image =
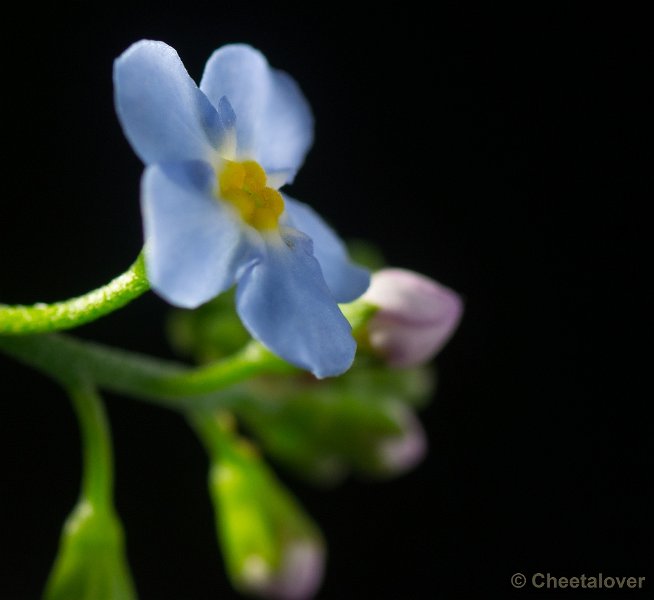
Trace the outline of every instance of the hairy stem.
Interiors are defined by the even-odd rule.
[[[26,334],[43,333],[73,328],[97,319],[124,306],[150,289],[149,283],[146,276],[142,252],[135,262],[128,270],[105,285],[84,295],[60,302],[49,304],[40,303],[28,306],[0,304],[0,334]]]

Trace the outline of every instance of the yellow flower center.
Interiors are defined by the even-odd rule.
[[[258,230],[268,230],[277,228],[279,217],[284,210],[284,202],[280,193],[276,190],[266,186],[267,178],[265,171],[257,162],[251,160],[240,162],[226,160],[217,177],[221,198],[235,207],[243,220],[250,225]]]

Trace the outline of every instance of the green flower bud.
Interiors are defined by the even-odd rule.
[[[127,563],[124,547],[124,538],[121,524],[111,508],[96,506],[86,500],[81,500],[66,521],[63,530],[58,554],[48,580],[44,594],[44,600],[135,600],[137,596]]]
[[[254,384],[250,388],[253,394],[239,403],[238,414],[255,433],[267,453],[314,483],[332,485],[339,482],[351,471],[366,475],[389,476],[400,474],[417,464],[426,451],[426,437],[410,406],[424,402],[431,393],[433,386],[429,370],[422,369],[391,370],[359,359],[350,371],[337,379],[322,381],[306,378],[278,382],[275,387],[268,385],[265,394],[259,393]]]
[[[325,557],[324,542],[318,528],[304,512],[292,495],[285,489],[263,462],[252,445],[229,431],[230,427],[224,419],[203,423],[203,435],[205,439],[212,437],[212,460],[209,479],[209,486],[215,509],[218,533],[229,575],[235,587],[241,591],[262,597],[286,600],[299,600],[312,597],[322,581]]]

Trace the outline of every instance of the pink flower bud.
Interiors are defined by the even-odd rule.
[[[412,411],[402,404],[397,404],[392,407],[392,413],[396,422],[401,426],[402,431],[399,435],[384,439],[378,446],[379,455],[383,469],[389,474],[396,475],[408,471],[418,464],[424,457],[427,451],[427,438],[422,426]]]
[[[415,366],[426,362],[440,351],[453,334],[461,318],[463,311],[463,304],[459,295],[452,290],[423,275],[407,270],[394,268],[381,270],[373,275],[368,291],[363,295],[362,299],[380,308],[368,323],[369,341],[374,351],[383,356],[391,366],[400,367]]]
[[[241,578],[241,584],[244,589],[255,595],[273,600],[305,600],[314,597],[322,581],[325,559],[324,547],[313,540],[307,540],[289,544],[284,551],[282,562],[277,571],[270,570],[266,562],[256,555],[251,556],[246,560]]]

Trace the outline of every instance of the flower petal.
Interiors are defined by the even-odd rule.
[[[370,282],[370,275],[367,270],[354,264],[350,260],[345,246],[333,229],[311,208],[307,205],[284,195],[286,210],[290,219],[290,225],[307,235],[313,240],[314,255],[320,264],[325,280],[337,302],[350,302],[357,298],[366,291]]]
[[[225,46],[215,51],[208,61],[199,87],[217,107],[220,97],[227,96],[237,116],[236,126],[239,152],[250,156],[259,162],[266,171],[289,171],[292,176],[300,167],[313,140],[313,117],[309,106],[296,82],[286,73],[270,68],[264,56],[258,51],[247,45],[236,44]]]
[[[141,197],[146,243],[146,265],[148,277],[154,290],[171,304],[186,308],[194,308],[232,286],[239,268],[245,265],[252,256],[252,245],[231,210],[212,196],[214,173],[208,164],[197,161],[180,163],[164,163],[148,167],[143,176]]]
[[[162,42],[143,40],[132,45],[114,62],[114,84],[116,109],[125,134],[135,151],[146,165],[156,162],[179,160],[206,160],[221,141],[223,130],[217,111],[188,74],[175,50]]]
[[[237,309],[242,321],[253,336],[285,360],[311,371],[319,378],[338,375],[347,370],[353,361],[356,345],[351,334],[351,327],[338,308],[324,280],[317,260],[313,257],[311,240],[297,231],[287,229],[275,240],[271,235],[267,239],[265,257],[245,271],[238,284],[237,293]]]

